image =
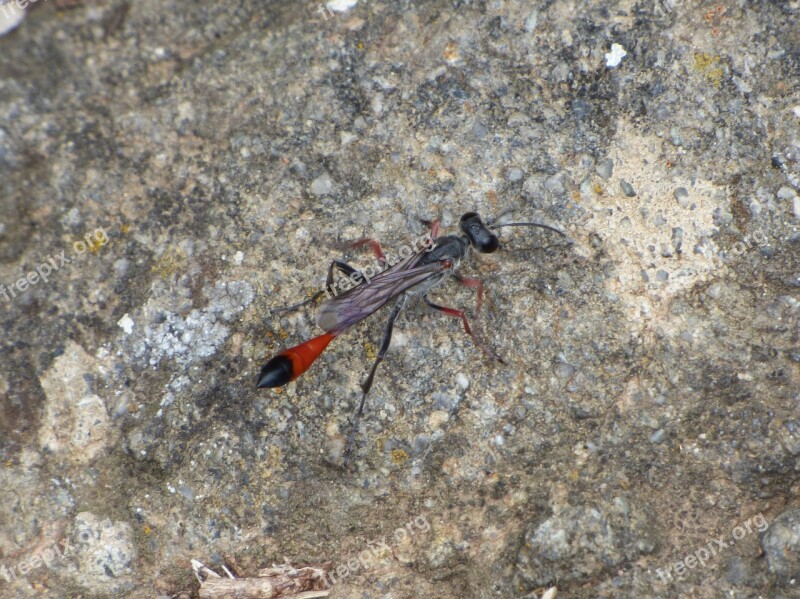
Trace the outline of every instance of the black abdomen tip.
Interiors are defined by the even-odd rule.
[[[282,355],[277,355],[267,362],[263,367],[259,376],[257,388],[272,388],[284,386],[293,379],[293,369],[292,362],[289,357]]]

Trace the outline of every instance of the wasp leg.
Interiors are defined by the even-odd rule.
[[[373,383],[378,366],[384,358],[388,350],[391,340],[394,323],[404,306],[408,297],[404,295],[396,304],[390,316],[385,329],[381,346],[377,357],[367,378],[362,385],[363,394],[357,411],[355,415],[354,419],[344,452],[344,465],[346,466],[349,460],[350,455],[360,419],[363,412],[366,397]]]
[[[387,260],[380,244],[378,241],[370,238],[363,238],[351,243],[348,247],[354,248],[358,248],[365,245],[369,246],[381,266],[386,266]]]
[[[430,234],[431,239],[435,240],[438,236],[440,221],[437,219],[433,220],[433,221],[425,219],[418,219],[422,224],[429,227],[431,231]]]
[[[281,308],[274,309],[270,312],[274,314],[290,312],[298,309],[306,305],[314,303],[326,293],[324,291],[332,287],[334,275],[334,268],[349,276],[359,271],[343,261],[334,259],[329,266],[326,282],[325,289],[314,294],[311,298],[290,306]]]
[[[467,287],[475,289],[477,294],[476,307],[476,315],[480,312],[483,302],[484,297],[483,284],[479,279],[473,278],[466,278],[455,272],[452,277],[459,283]]]
[[[465,314],[463,311],[439,305],[432,302],[428,299],[426,295],[422,295],[423,299],[429,307],[448,315],[460,318],[463,322],[466,333],[470,335],[476,345],[490,357],[498,361],[503,364],[506,362],[492,350],[478,337],[473,333],[468,322]]]

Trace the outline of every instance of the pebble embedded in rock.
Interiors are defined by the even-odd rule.
[[[323,173],[312,181],[311,186],[311,191],[314,195],[321,196],[330,194],[333,188],[333,182],[331,178],[327,173]]]
[[[524,175],[522,171],[517,168],[513,168],[508,171],[507,175],[507,179],[512,182],[516,182],[522,179]]]
[[[685,187],[679,187],[674,190],[673,195],[679,205],[683,208],[688,208],[689,204],[689,193]]]
[[[622,178],[620,181],[620,187],[624,194],[628,197],[636,197],[637,193],[631,184]]]
[[[610,179],[613,174],[614,166],[613,160],[610,158],[605,158],[600,161],[597,165],[595,170],[602,178],[607,180]]]
[[[469,379],[462,373],[458,373],[456,376],[456,381],[459,386],[463,389],[466,390],[469,386]]]
[[[652,552],[655,547],[654,521],[645,510],[628,498],[617,497],[610,502],[594,505],[567,507],[546,519],[540,520],[530,526],[524,537],[523,547],[519,550],[517,566],[521,584],[528,590],[555,580],[583,580],[596,576],[604,571],[613,571],[615,566],[623,562]]]
[[[769,526],[762,538],[761,542],[770,570],[781,578],[781,582],[785,584],[792,579],[800,577],[800,509],[791,509],[779,515]]]

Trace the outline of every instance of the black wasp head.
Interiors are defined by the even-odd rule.
[[[474,212],[468,212],[463,215],[460,220],[460,228],[469,240],[470,244],[481,253],[493,253],[499,246],[499,240],[485,225],[478,214]]]

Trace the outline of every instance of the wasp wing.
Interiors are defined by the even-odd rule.
[[[377,311],[393,298],[427,279],[432,275],[448,270],[450,265],[441,261],[415,266],[422,254],[417,254],[378,274],[368,282],[349,290],[343,294],[328,301],[322,305],[317,317],[317,325],[327,332],[338,334]]]

